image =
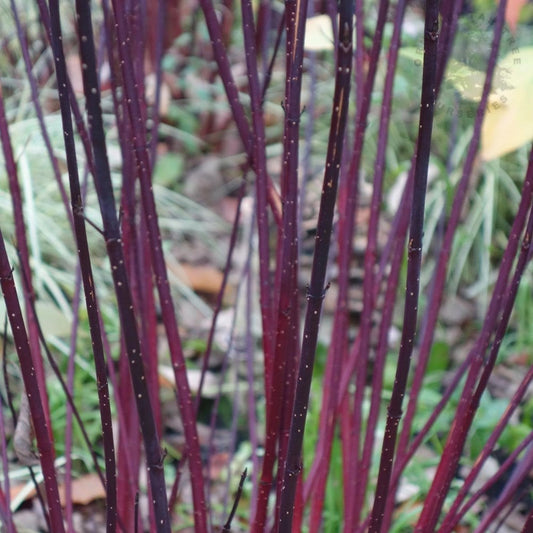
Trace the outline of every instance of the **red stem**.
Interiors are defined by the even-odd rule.
[[[492,476],[489,482],[480,489],[461,507],[462,502],[463,502],[490,454],[496,445],[499,438],[508,425],[512,415],[519,406],[533,378],[533,367],[530,367],[526,375],[520,384],[512,398],[505,412],[492,432],[487,442],[484,446],[481,453],[476,460],[474,465],[465,480],[446,516],[438,533],[444,533],[453,529],[459,522],[466,513],[475,503],[486,492],[489,487],[488,483],[493,484],[499,479],[498,475]],[[519,454],[533,439],[533,433],[531,433],[500,467],[499,471],[504,472],[506,467],[511,465],[514,460]],[[489,517],[487,516],[486,520],[490,525]]]
[[[274,421],[277,413],[280,394],[275,392],[277,369],[275,369],[274,350],[274,296],[272,292],[270,269],[269,223],[267,207],[267,187],[268,177],[266,165],[265,138],[265,129],[262,106],[262,95],[259,79],[255,45],[255,29],[251,2],[246,0],[241,3],[247,72],[251,104],[253,136],[250,146],[256,174],[256,199],[257,223],[259,242],[259,274],[260,296],[263,335],[265,396],[267,405],[267,423],[265,449],[261,478],[252,529],[256,533],[264,531],[267,513],[268,499],[272,482],[272,471],[275,460],[275,448],[277,433]]]
[[[16,245],[18,253],[22,277],[27,282],[23,284],[22,291],[25,303],[25,310],[31,353],[41,396],[42,403],[48,427],[52,431],[47,392],[45,373],[39,339],[37,319],[33,311],[33,306],[36,296],[34,292],[32,281],[32,274],[30,266],[30,254],[26,236],[25,224],[23,210],[23,201],[19,183],[17,167],[11,145],[2,91],[0,86],[0,138],[7,174],[15,228]]]
[[[61,533],[65,532],[54,461],[55,455],[51,437],[51,429],[47,424],[36,374],[29,341],[13,277],[13,270],[9,261],[2,232],[0,230],[0,283],[12,332],[14,343],[18,356],[25,388],[29,403],[43,474],[48,506],[51,527],[54,532]]]

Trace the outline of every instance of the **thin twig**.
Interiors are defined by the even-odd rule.
[[[244,483],[246,479],[247,475],[247,469],[245,468],[241,475],[240,481],[238,487],[235,497],[234,502],[227,521],[223,527],[222,532],[225,533],[229,533],[231,530],[231,523],[233,519],[235,514],[242,494]]]

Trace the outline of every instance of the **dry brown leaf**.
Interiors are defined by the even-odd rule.
[[[173,372],[171,368],[169,372],[166,368],[162,372],[160,367],[158,374],[158,383],[161,388],[167,388],[167,389],[175,387],[175,382]]]
[[[463,525],[458,525],[454,527],[454,533],[468,533],[472,530],[468,527]]]
[[[17,423],[14,433],[13,440],[13,445],[17,458],[22,465],[29,466],[33,466],[39,464],[39,459],[33,446],[34,435],[28,398],[24,391],[21,396],[21,400]]]
[[[531,362],[531,355],[526,351],[522,351],[524,352],[520,352],[513,355],[509,358],[509,364],[515,365],[518,366],[529,366]]]
[[[194,291],[206,294],[217,295],[221,287],[223,279],[223,273],[217,269],[209,265],[202,265],[200,266],[181,263],[181,269],[183,274],[182,278]]]
[[[239,202],[237,198],[230,197],[222,198],[218,206],[217,212],[224,220],[230,223],[234,222],[238,205]]]
[[[77,505],[86,505],[97,499],[105,499],[106,495],[105,489],[98,475],[94,473],[90,473],[73,480],[71,486],[73,503]],[[16,499],[20,492],[27,489],[27,484],[17,484],[11,486],[10,491],[11,500]],[[61,483],[58,488],[60,497],[61,505],[65,506],[65,484]],[[28,501],[34,497],[36,493],[33,486],[24,499],[24,501]]]
[[[83,476],[72,481],[72,500],[74,504],[81,505],[86,505],[95,500],[100,499],[104,499],[106,495],[105,489],[98,475],[94,473],[90,473]],[[62,505],[64,505],[65,499],[65,485],[62,483],[59,487],[59,492]]]
[[[165,118],[168,114],[172,97],[169,85],[163,80],[161,83],[159,90],[159,115]],[[146,100],[149,105],[154,105],[156,99],[157,77],[155,73],[150,73],[145,78],[145,96]]]
[[[218,479],[221,475],[227,468],[230,461],[230,455],[226,452],[219,452],[211,455],[209,462],[209,479],[214,481]]]
[[[18,499],[20,493],[27,490],[27,483],[19,483],[15,484],[10,484],[10,500],[12,501]],[[36,491],[33,486],[27,493],[23,499],[23,501],[27,501],[32,499],[36,495]]]
[[[68,73],[74,92],[79,95],[83,95],[83,84],[81,62],[79,55],[74,53],[67,56],[66,60],[66,64]]]

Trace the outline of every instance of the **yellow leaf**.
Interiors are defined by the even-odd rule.
[[[497,63],[492,83],[492,89],[490,94],[483,124],[481,142],[481,158],[487,161],[506,154],[518,148],[533,139],[533,100],[530,96],[533,92],[533,47],[526,47],[514,49]],[[450,60],[446,74],[446,79],[451,82],[464,99],[480,102],[485,76],[485,72],[477,71],[458,61]]]
[[[533,70],[531,66],[533,62],[533,47],[514,50],[499,62],[495,74],[494,89],[485,116],[482,129],[481,146],[481,158],[486,161],[494,159],[517,149],[533,139],[533,100],[531,96],[533,92]]]
[[[483,160],[488,161],[504,155],[517,149],[533,138],[533,122],[531,118],[533,111],[531,96],[524,91],[518,91],[508,105],[502,105],[498,108],[490,107],[485,116],[482,129],[481,146],[481,156]]]

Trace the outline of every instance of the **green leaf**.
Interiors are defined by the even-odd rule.
[[[478,71],[459,61],[451,59],[448,64],[445,80],[453,84],[456,89],[464,99],[476,102],[479,102],[481,99],[483,87],[486,75],[484,72]]]
[[[181,176],[184,168],[184,162],[182,154],[172,153],[166,153],[158,158],[154,171],[154,181],[157,183],[166,187],[170,187],[174,186]]]
[[[450,361],[450,348],[447,342],[441,341],[435,341],[432,347],[429,360],[427,368],[427,373],[441,372],[447,369],[449,365]]]
[[[400,57],[407,59],[412,61],[414,65],[421,68],[423,60],[424,54],[423,49],[419,47],[405,46],[400,49],[399,53]]]
[[[45,336],[52,335],[59,337],[65,337],[70,335],[71,321],[66,317],[56,305],[48,301],[37,301],[35,305],[39,322]]]
[[[532,428],[528,424],[520,423],[515,425],[507,425],[500,438],[498,444],[508,453],[510,453],[519,446],[524,439],[530,434]]]

